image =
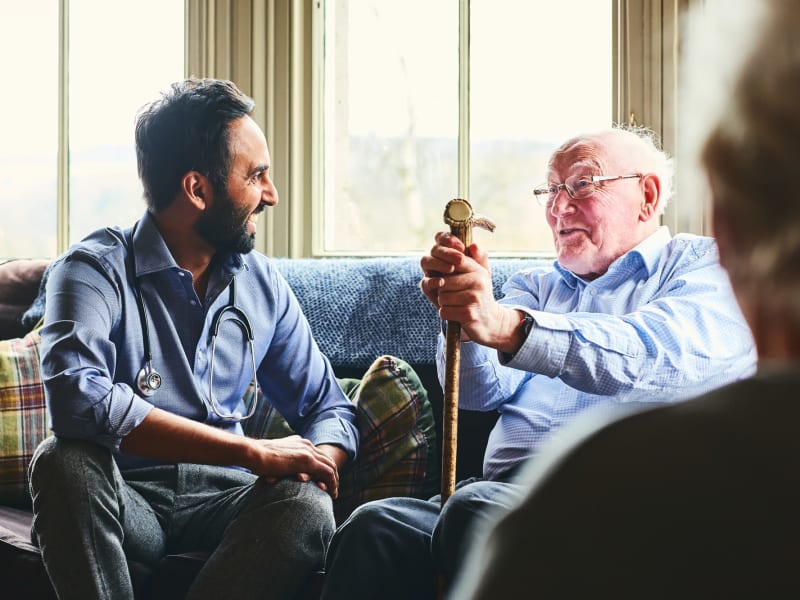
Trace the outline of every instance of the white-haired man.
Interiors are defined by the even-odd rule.
[[[488,256],[476,243],[467,248],[451,233],[438,233],[430,253],[421,259],[423,292],[438,309],[442,320],[460,322],[462,337],[459,405],[464,410],[500,411],[485,452],[483,480],[462,482],[441,510],[438,498],[426,501],[394,497],[359,507],[336,533],[328,553],[324,598],[434,598],[437,576],[450,582],[459,570],[476,524],[515,503],[523,490],[513,482],[519,468],[561,426],[586,409],[606,403],[674,401],[752,374],[755,362],[753,339],[736,303],[712,238],[671,234],[659,221],[671,189],[670,162],[650,135],[618,128],[572,138],[555,150],[548,164],[547,183],[535,190],[553,235],[557,258],[552,267],[522,271],[505,282],[503,299],[494,299]],[[438,354],[441,377],[444,371],[443,335]]]

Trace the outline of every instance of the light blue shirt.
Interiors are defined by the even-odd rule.
[[[499,410],[499,418],[489,438],[484,460],[484,477],[491,479],[502,475],[535,453],[552,432],[583,410],[609,402],[670,402],[688,398],[756,372],[755,343],[733,294],[726,272],[719,264],[716,244],[712,238],[683,234],[671,237],[667,228],[663,227],[613,263],[605,274],[592,281],[583,280],[556,263],[551,267],[526,270],[513,275],[503,286],[502,304],[525,311],[535,319],[534,329],[513,358],[472,342],[461,344],[460,408],[481,411]],[[437,358],[440,380],[444,381],[444,336],[440,335]]]
[[[127,249],[128,233],[116,228],[97,231],[69,250],[52,269],[47,281],[45,320],[42,334],[42,370],[48,407],[55,435],[91,441],[116,451],[115,458],[122,469],[155,463],[118,452],[121,439],[140,424],[153,406],[242,435],[241,422],[219,418],[208,403],[212,318],[230,302],[229,287],[235,275],[237,306],[246,314],[253,329],[258,382],[264,396],[283,415],[294,430],[314,443],[338,444],[353,458],[358,442],[354,408],[339,387],[328,359],[319,351],[298,302],[283,277],[273,267],[268,258],[258,253],[217,255],[214,260],[205,298],[197,297],[190,272],[177,266],[151,216],[145,213],[133,237],[136,271],[147,311],[153,367],[163,376],[163,386],[150,398],[139,395],[134,380],[144,361],[143,334]],[[242,329],[234,322],[223,321],[216,340],[213,375],[214,396],[224,413],[248,414],[244,402],[254,370],[248,341]]]

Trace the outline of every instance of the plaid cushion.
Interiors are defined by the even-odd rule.
[[[25,506],[30,504],[27,482],[27,468],[34,451],[40,442],[50,435],[49,418],[46,408],[39,366],[39,351],[40,337],[37,329],[20,338],[0,341],[0,505]]]
[[[337,521],[341,522],[359,505],[367,501],[394,496],[430,497],[439,490],[440,464],[433,414],[424,388],[415,372],[405,361],[389,356],[380,356],[369,368],[361,380],[339,379],[340,385],[357,407],[357,424],[361,437],[358,455],[355,461],[340,474],[340,493],[335,505]],[[265,402],[260,402],[256,412],[247,424],[246,435],[274,439],[294,433],[281,415]]]

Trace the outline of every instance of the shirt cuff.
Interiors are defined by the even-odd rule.
[[[562,315],[556,315],[539,311],[532,311],[519,307],[513,307],[525,312],[534,318],[535,324],[519,349],[516,354],[512,355],[498,351],[498,361],[505,366],[537,373],[550,377],[559,377],[563,372],[570,341],[570,337],[565,330],[568,326]]]
[[[311,425],[303,436],[315,445],[326,444],[331,444],[339,446],[346,451],[350,460],[354,460],[357,455],[359,436],[357,429],[354,424],[338,418],[329,418],[318,421]]]

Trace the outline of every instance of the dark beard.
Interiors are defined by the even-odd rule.
[[[210,209],[204,212],[196,222],[194,227],[198,234],[214,247],[219,252],[228,252],[246,254],[253,250],[255,243],[255,235],[246,232],[248,214],[241,214],[236,211],[232,202],[226,192],[217,196],[217,200]]]

